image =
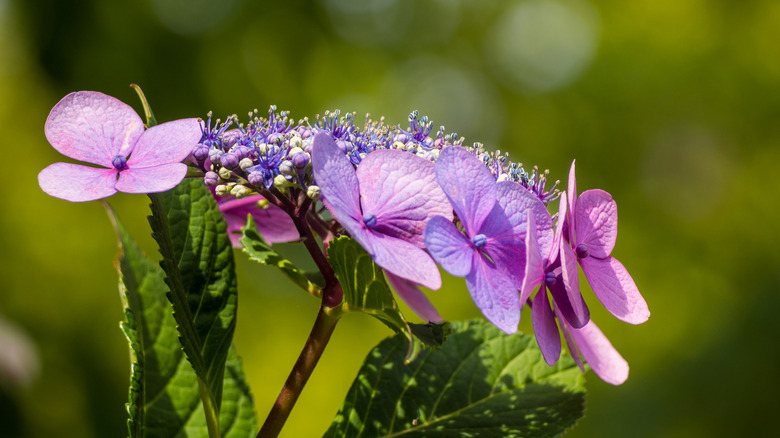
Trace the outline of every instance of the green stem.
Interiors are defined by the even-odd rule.
[[[277,437],[281,430],[304,387],[323,353],[326,346],[340,317],[340,312],[333,316],[327,314],[324,307],[320,307],[313,327],[304,347],[274,405],[257,435],[257,438]]]
[[[208,432],[210,438],[220,438],[219,419],[218,408],[217,410],[207,388],[199,376],[198,379],[198,383],[201,397],[204,409]]]

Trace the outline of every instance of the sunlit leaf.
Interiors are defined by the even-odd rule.
[[[553,368],[547,366],[532,336],[523,334],[507,335],[488,323],[481,321],[451,323],[452,332],[440,349],[424,351],[414,363],[404,365],[407,338],[398,335],[383,341],[369,353],[326,437],[377,437],[381,436],[436,437],[545,437],[559,435],[574,424],[584,413],[584,377],[579,369],[569,357],[561,358]]]
[[[164,281],[164,273],[161,268],[143,254],[121,225],[109,211],[119,236],[121,252],[117,262],[120,279],[120,288],[125,306],[125,319],[120,326],[130,342],[132,361],[128,408],[129,415],[128,428],[131,437],[209,437],[196,374],[183,353],[169,302],[166,296],[168,288]],[[223,385],[223,400],[220,414],[221,436],[230,438],[249,437],[254,435],[256,423],[251,395],[244,377],[240,361],[231,347],[229,353]]]

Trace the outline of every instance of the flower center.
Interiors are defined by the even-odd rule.
[[[579,244],[578,244],[575,250],[577,255],[580,259],[589,257],[589,249],[586,243],[581,243]]]
[[[363,223],[369,228],[372,228],[376,225],[377,221],[377,217],[373,214],[368,214],[364,215],[362,219]]]
[[[548,272],[547,274],[546,272],[545,278],[544,280],[547,286],[550,287],[554,286],[557,280],[557,276],[552,272]]]
[[[476,248],[480,248],[484,247],[487,243],[487,239],[486,235],[482,234],[477,234],[479,235],[474,236],[472,240]]]
[[[112,159],[112,164],[114,168],[118,170],[122,170],[127,168],[127,162],[126,158],[122,155],[115,155]]]

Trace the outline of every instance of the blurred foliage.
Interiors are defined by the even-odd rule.
[[[471,140],[511,152],[513,159],[551,169],[551,179],[564,179],[571,159],[577,158],[579,189],[602,188],[612,193],[620,208],[620,235],[614,255],[627,266],[651,307],[651,321],[638,327],[626,326],[599,309],[592,294],[585,294],[597,322],[632,366],[629,381],[616,389],[588,374],[588,415],[567,437],[771,436],[774,431],[780,356],[771,336],[780,331],[776,310],[780,304],[776,221],[780,196],[780,124],[775,120],[780,112],[780,3],[772,1],[684,0],[499,0],[487,3],[470,0],[336,0],[269,2],[198,0],[98,1],[0,0],[0,119],[9,131],[3,138],[4,151],[24,151],[12,169],[22,182],[9,181],[2,195],[0,246],[0,314],[26,332],[36,347],[40,370],[31,382],[0,386],[2,436],[123,436],[129,367],[127,347],[118,326],[122,313],[112,261],[117,252],[110,224],[98,203],[72,204],[48,197],[39,190],[35,176],[47,164],[64,159],[46,143],[42,129],[48,110],[67,92],[83,89],[100,90],[141,109],[129,83],[141,84],[160,121],[214,113],[221,117],[275,104],[300,118],[336,108],[387,117],[388,122],[404,124],[413,108]],[[305,340],[318,304],[269,267],[258,266],[237,253],[241,296],[236,338],[261,419],[265,416]],[[391,331],[371,318],[351,315],[339,323],[330,345],[287,424],[283,436],[317,436],[326,430],[368,350]],[[108,200],[147,253],[158,258],[144,215],[149,214],[146,197],[120,194]],[[452,320],[478,316],[461,280],[445,276],[443,290],[429,294],[443,316]],[[295,246],[280,248],[292,260],[304,256]],[[524,314],[522,329],[530,331],[530,315]]]

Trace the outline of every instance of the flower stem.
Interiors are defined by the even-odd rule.
[[[332,316],[327,314],[325,308],[321,306],[310,334],[284,386],[256,438],[276,437],[280,432],[299,396],[323,353],[337,322],[340,317],[340,313]]]

